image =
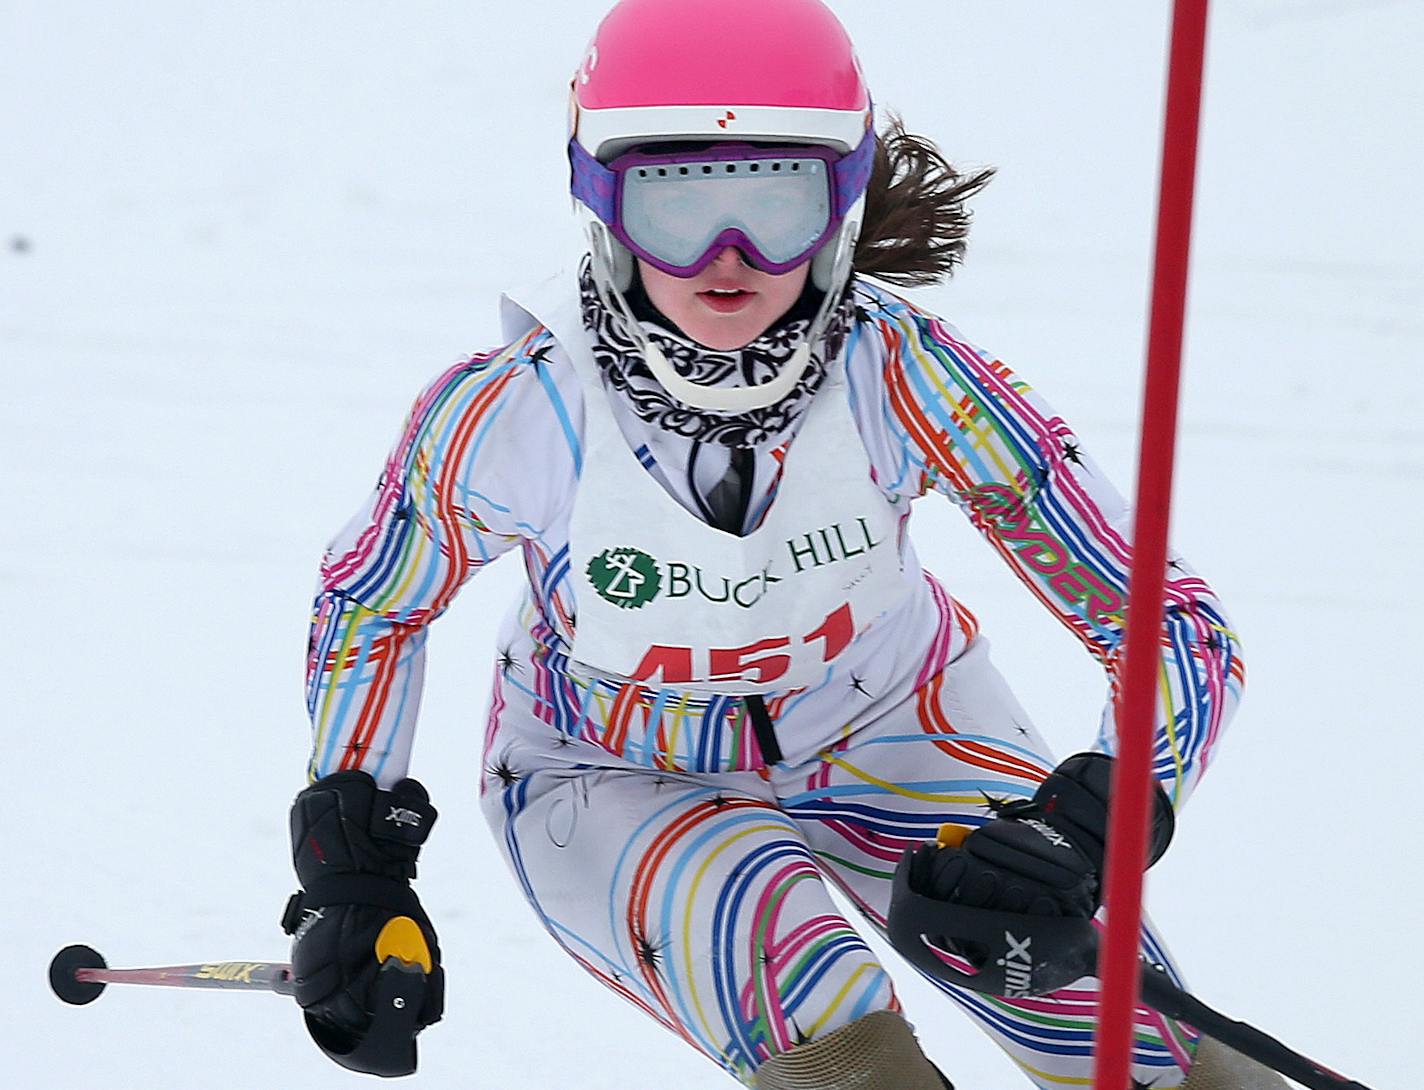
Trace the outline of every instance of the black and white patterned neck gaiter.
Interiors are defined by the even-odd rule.
[[[849,288],[829,320],[825,336],[812,349],[810,364],[792,392],[772,406],[730,416],[698,409],[674,399],[654,377],[634,340],[623,330],[623,323],[604,306],[595,287],[590,262],[586,259],[579,273],[582,319],[592,336],[594,358],[607,379],[640,419],[664,430],[700,442],[735,447],[754,447],[784,434],[805,409],[827,373],[826,361],[835,359],[844,344],[852,313]],[[793,317],[778,323],[744,349],[725,351],[709,349],[653,320],[639,319],[642,329],[680,375],[703,386],[756,385],[772,380],[788,362],[812,323],[812,317]],[[791,315],[805,311],[798,306]]]

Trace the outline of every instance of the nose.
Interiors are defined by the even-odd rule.
[[[737,247],[727,246],[719,252],[711,264],[725,269],[735,266],[748,264],[743,254]]]

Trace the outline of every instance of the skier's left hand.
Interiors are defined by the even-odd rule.
[[[1100,880],[1105,854],[1112,757],[1091,751],[1067,758],[1045,779],[1032,798],[997,805],[994,819],[970,833],[957,848],[927,844],[913,853],[908,881],[913,892],[938,900],[975,907],[1043,916],[1092,916],[1101,903]],[[1165,853],[1174,829],[1174,811],[1162,787],[1155,785],[1147,867]]]

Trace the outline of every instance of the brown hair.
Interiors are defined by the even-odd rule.
[[[902,120],[892,115],[888,128],[877,136],[874,164],[868,188],[864,221],[853,259],[854,270],[902,286],[930,286],[947,278],[964,256],[971,214],[964,204],[990,181],[995,171],[989,167],[965,175],[953,167],[930,139],[906,132]]]

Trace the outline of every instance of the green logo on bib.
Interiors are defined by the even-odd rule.
[[[587,577],[599,595],[607,601],[623,609],[634,609],[642,607],[654,598],[661,588],[661,576],[657,563],[651,556],[635,548],[621,547],[606,550],[589,560],[586,571]]]

